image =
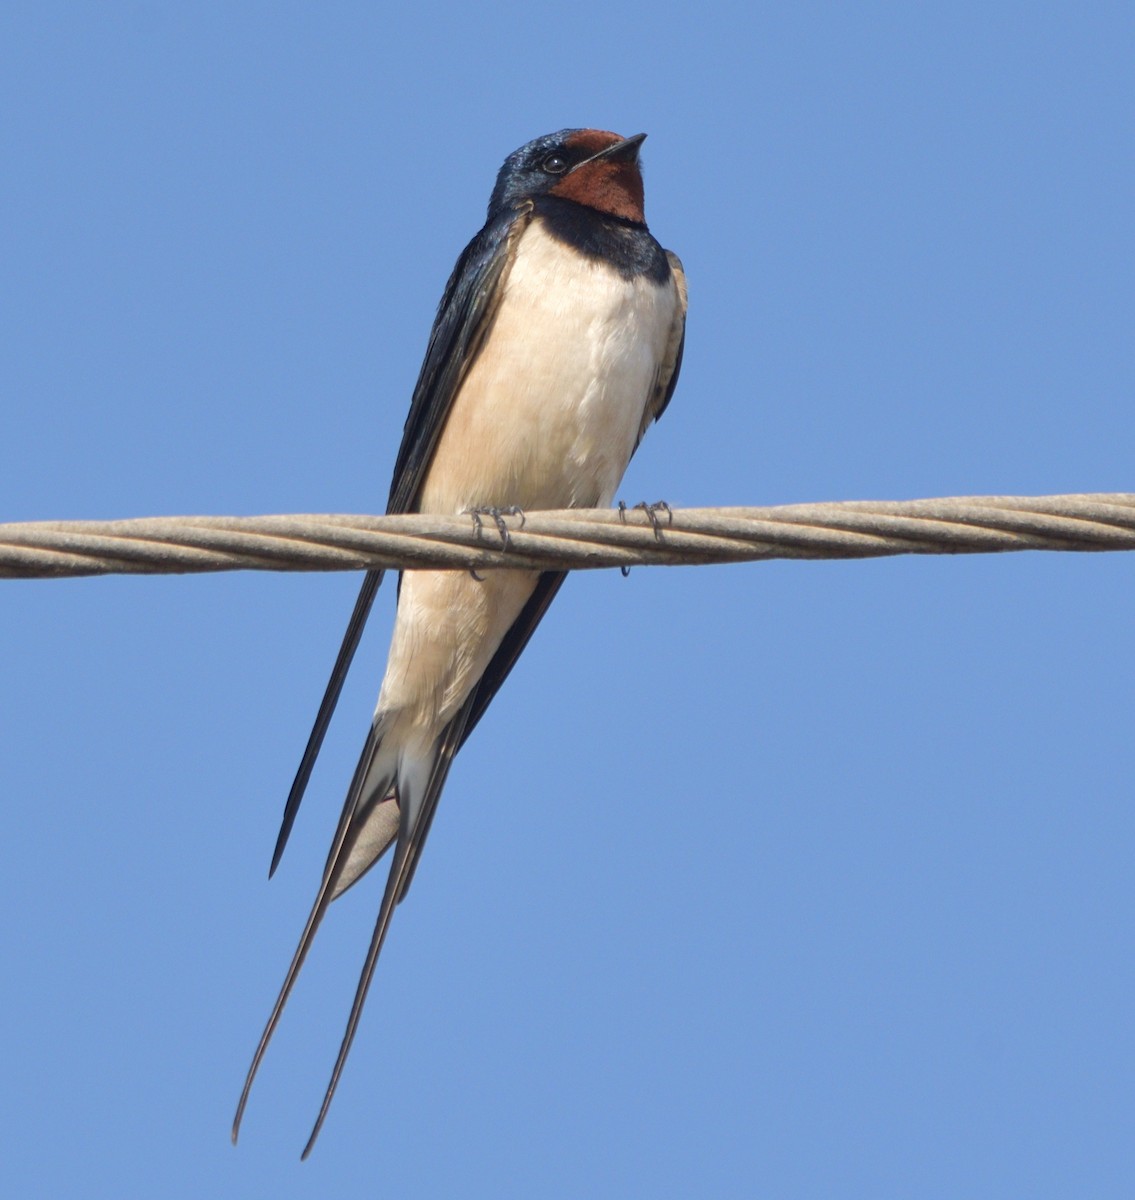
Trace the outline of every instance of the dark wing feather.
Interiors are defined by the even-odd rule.
[[[461,381],[480,347],[499,302],[501,282],[518,239],[531,218],[531,204],[491,219],[463,251],[448,281],[434,323],[419,378],[414,391],[393,475],[387,509],[390,514],[414,511],[428,464]],[[287,800],[268,875],[273,875],[283,853],[307,785],[384,573],[379,570],[367,571]]]
[[[667,351],[660,366],[653,397],[647,404],[636,444],[636,449],[650,424],[660,419],[671,399],[678,381],[684,350],[686,317],[688,304],[686,277],[680,259],[671,251],[665,251],[675,285],[679,304],[671,330]]]
[[[429,461],[459,386],[484,339],[501,298],[500,286],[520,236],[531,219],[531,203],[492,218],[462,253],[446,285],[412,401],[394,471],[387,512],[392,513],[413,512]]]
[[[320,1132],[349,1054],[394,909],[402,900],[410,887],[452,761],[511,671],[565,579],[567,572],[542,572],[531,597],[511,627],[475,688],[442,734],[424,800],[414,819],[402,805],[394,855],[369,949],[362,970],[337,1058],[316,1121],[301,1157],[308,1157]],[[676,385],[682,357],[686,308],[685,276],[677,256],[667,253],[679,295],[679,308],[671,332],[670,342],[644,415],[643,430],[665,410]],[[345,839],[337,839],[314,912],[325,906],[324,893]],[[412,411],[407,427],[407,441],[415,418]],[[297,951],[296,971],[302,960],[301,951]],[[349,796],[343,819],[352,808]]]
[[[366,573],[313,726],[288,796],[269,871],[269,879],[273,876],[286,846],[301,802],[337,703],[348,672],[384,573],[382,570],[373,570]]]
[[[519,237],[531,217],[531,205],[491,220],[465,249],[445,289],[405,427],[390,494],[388,513],[413,510],[425,472],[461,381],[479,349],[496,310],[501,284]],[[453,755],[462,743],[466,718],[472,707],[472,697],[446,729],[423,807],[411,830],[406,813],[401,813],[398,845],[374,935],[336,1067],[314,1132],[304,1153],[308,1153],[323,1120],[348,1051],[394,905],[401,898],[424,839]],[[331,846],[321,884],[279,994],[250,1065],[233,1124],[232,1136],[235,1143],[253,1080],[313,940],[333,896],[338,867],[379,740],[373,725],[362,752]],[[371,570],[365,578],[288,801],[273,861],[273,869],[280,858],[383,573]]]

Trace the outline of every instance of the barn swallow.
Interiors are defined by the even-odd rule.
[[[486,224],[460,255],[440,302],[397,456],[387,513],[451,513],[608,506],[647,427],[663,413],[675,388],[682,356],[687,299],[684,273],[677,257],[660,246],[645,225],[639,151],[646,134],[626,138],[595,129],[567,129],[531,141],[506,158],[491,195]],[[502,569],[485,572],[418,570],[401,574],[390,652],[374,718],[346,798],[313,906],[248,1072],[232,1128],[235,1141],[253,1080],[326,909],[394,844],[393,856],[375,927],[334,1069],[303,1157],[307,1157],[321,1129],[351,1045],[394,907],[405,897],[452,761],[515,663],[565,578],[565,572]],[[383,572],[370,570],[366,576],[285,809],[271,869],[275,871]]]

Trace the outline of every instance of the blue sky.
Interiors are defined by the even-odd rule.
[[[1133,1109],[1133,557],[1039,555],[643,570],[574,576],[453,772],[410,898],[399,910],[347,1073],[313,1159],[297,1162],[331,1065],[378,900],[378,875],[333,909],[262,1071],[235,1151],[227,1130],[244,1071],[306,912],[382,673],[393,589],[381,601],[280,872],[265,878],[279,813],[357,586],[354,577],[261,575],[3,583],[0,894],[3,1186],[8,1195],[428,1196],[1130,1197]],[[499,161],[524,140],[569,124],[646,132],[647,212],[656,236],[684,258],[692,295],[685,366],[675,402],[637,455],[621,494],[691,505],[1135,489],[1133,12],[1122,4],[783,5],[657,6],[583,0],[567,9],[491,6],[49,4],[7,6],[1,16],[0,520],[380,509],[433,311],[452,261],[479,225]]]

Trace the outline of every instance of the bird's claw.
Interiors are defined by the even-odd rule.
[[[667,519],[667,525],[671,525],[673,517],[671,506],[665,501],[658,501],[653,503],[641,502],[633,506],[633,510],[643,510],[653,530],[656,540],[663,541],[662,528],[658,516],[658,512],[665,512]],[[617,507],[620,522],[625,524],[628,507],[625,501],[619,499]],[[624,578],[630,574],[630,567],[625,565],[619,568]]]
[[[641,502],[633,506],[633,510],[641,510],[645,513],[657,540],[663,540],[661,523],[658,518],[658,512],[664,512],[667,518],[666,525],[672,525],[672,507],[665,501],[658,501],[653,503]],[[621,500],[618,503],[618,513],[621,522],[625,523],[628,508],[625,502]]]
[[[523,511],[516,504],[504,507],[488,506],[479,506],[471,508],[467,511],[473,518],[475,533],[479,539],[483,536],[484,524],[484,518],[488,517],[492,519],[500,536],[503,547],[507,549],[511,547],[511,538],[509,529],[504,519],[507,516],[519,517],[521,529],[526,519]]]

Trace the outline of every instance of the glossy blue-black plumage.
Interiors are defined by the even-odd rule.
[[[507,257],[508,237],[518,214],[510,210],[490,219],[463,251],[447,283],[431,332],[426,353],[412,399],[393,475],[387,506],[389,515],[414,511],[425,473],[454,396],[487,325],[486,318],[497,297],[496,286]],[[382,570],[367,571],[286,803],[268,875],[273,875],[282,855],[371,608],[384,574]]]
[[[425,471],[456,390],[478,348],[497,299],[497,286],[507,258],[509,236],[518,214],[511,209],[493,216],[464,249],[448,280],[432,328],[423,364],[416,384],[392,478],[387,511],[393,513],[413,511]]]
[[[515,209],[518,204],[535,201],[535,209],[554,235],[588,257],[605,261],[629,279],[643,274],[662,284],[671,273],[664,251],[642,223],[596,210],[550,194],[566,174],[596,153],[590,144],[575,141],[588,131],[569,128],[535,139],[508,156],[498,175],[488,208],[489,222]],[[562,169],[551,171],[547,168],[554,159],[563,164]],[[638,139],[632,139],[636,151]]]
[[[551,157],[561,157],[569,169],[588,156],[589,152],[569,146],[569,140],[585,131],[569,128],[534,139],[515,151],[506,158],[498,174],[488,207],[489,223],[497,216],[513,208],[525,200],[544,194],[558,183],[563,171],[549,172],[546,167]]]

